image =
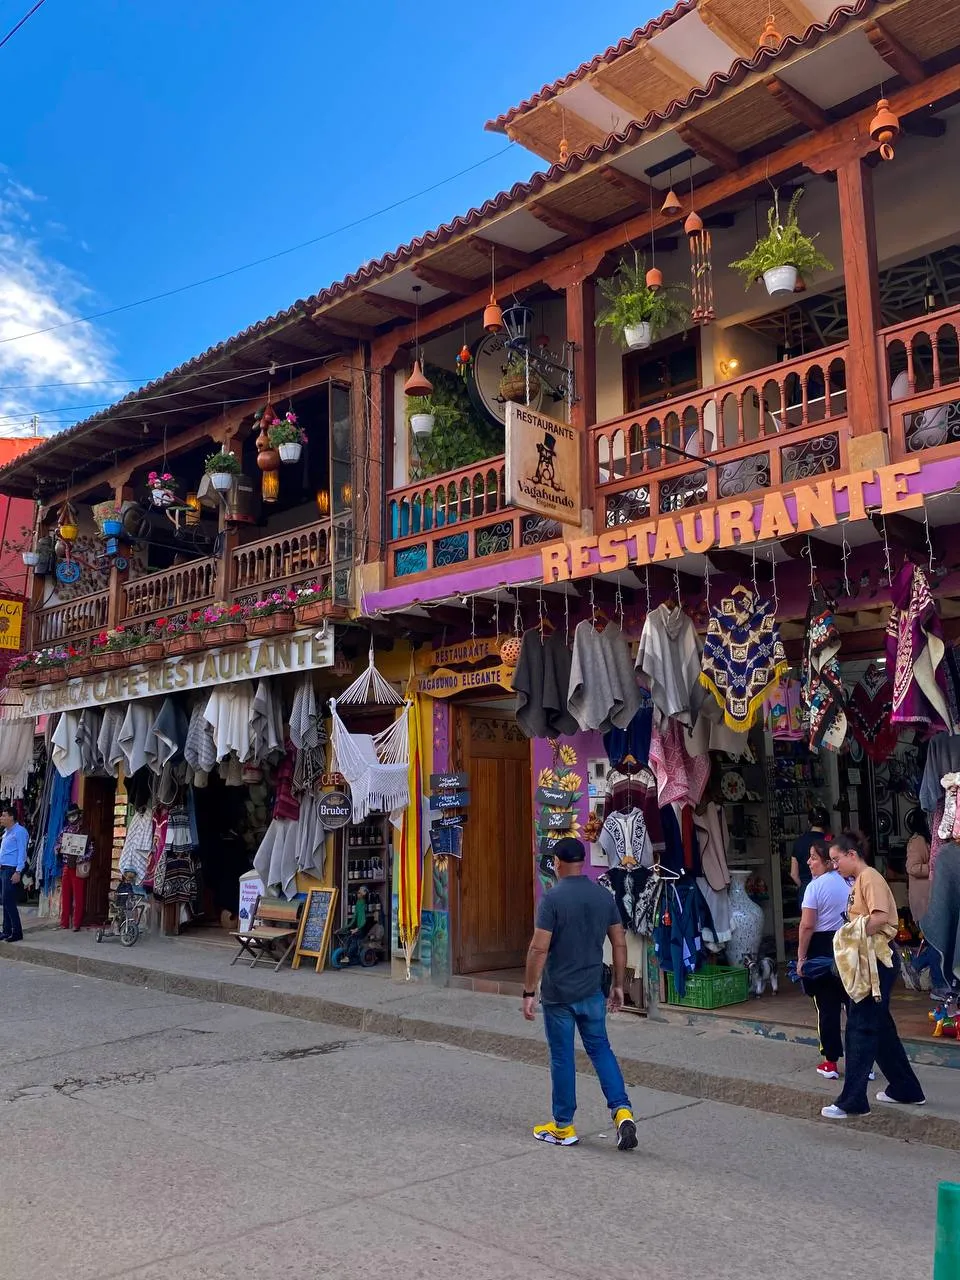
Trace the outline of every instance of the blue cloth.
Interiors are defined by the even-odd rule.
[[[645,766],[648,762],[653,719],[653,711],[652,702],[641,706],[624,730],[613,726],[602,738],[611,766],[626,773],[629,769],[623,762],[630,756],[637,766]]]
[[[579,1032],[584,1047],[598,1076],[600,1085],[611,1113],[631,1106],[620,1067],[609,1043],[606,1027],[606,1002],[601,992],[570,1004],[546,1003],[542,1004],[545,1031],[550,1053],[553,1120],[562,1127],[572,1124],[576,1110],[575,1030]]]
[[[834,959],[830,956],[808,957],[804,964],[802,976],[797,973],[797,960],[791,960],[788,965],[787,972],[790,981],[796,983],[806,980],[813,982],[834,970]]]
[[[654,931],[654,946],[661,968],[672,973],[676,994],[680,997],[685,995],[687,975],[699,968],[703,960],[702,943],[702,929],[709,912],[702,895],[694,881],[667,882],[663,892],[660,921]]]
[[[0,843],[0,868],[10,868],[19,873],[23,872],[27,858],[27,848],[28,838],[26,830],[19,823],[15,822],[10,828],[4,831]]]
[[[73,780],[72,776],[62,777],[57,770],[53,770],[53,779],[50,794],[50,804],[41,860],[42,870],[42,883],[46,889],[51,888],[54,880],[61,875],[61,868],[57,852],[57,844],[66,819],[66,811],[70,801]]]
[[[925,940],[913,959],[913,966],[917,973],[922,973],[925,969],[930,969],[930,977],[932,990],[942,990],[948,986],[943,970],[940,954]]]
[[[17,905],[18,887],[14,882],[12,878],[15,873],[15,868],[11,866],[3,866],[0,870],[0,900],[2,904],[3,936],[4,940],[19,940],[23,937],[22,926]]]

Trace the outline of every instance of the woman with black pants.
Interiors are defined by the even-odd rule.
[[[797,972],[803,979],[803,989],[814,1001],[818,1016],[818,1032],[823,1059],[816,1069],[826,1079],[839,1078],[838,1063],[843,1054],[841,1012],[846,1007],[847,997],[833,963],[833,936],[843,922],[849,895],[848,885],[834,868],[827,847],[822,844],[813,844],[806,862],[812,877],[803,894],[799,938]],[[804,975],[804,967],[814,960],[829,961],[829,965],[809,965],[809,973]]]

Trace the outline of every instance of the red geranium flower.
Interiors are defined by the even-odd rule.
[[[154,625],[155,629],[159,630],[168,627],[168,619],[164,617],[156,619]]]

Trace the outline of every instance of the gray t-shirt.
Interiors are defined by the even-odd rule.
[[[571,1004],[601,992],[603,943],[609,928],[622,923],[614,898],[609,892],[583,875],[565,877],[542,898],[536,913],[536,927],[552,932],[551,943],[542,978],[541,996],[543,1003]]]

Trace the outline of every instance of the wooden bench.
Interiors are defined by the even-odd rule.
[[[275,965],[275,972],[279,970],[295,948],[299,930],[300,917],[306,901],[302,898],[290,901],[261,896],[256,901],[251,917],[251,927],[230,932],[241,944],[231,963],[231,967],[245,954],[251,958],[251,969],[264,957],[274,959],[275,949],[286,943],[285,949]]]

